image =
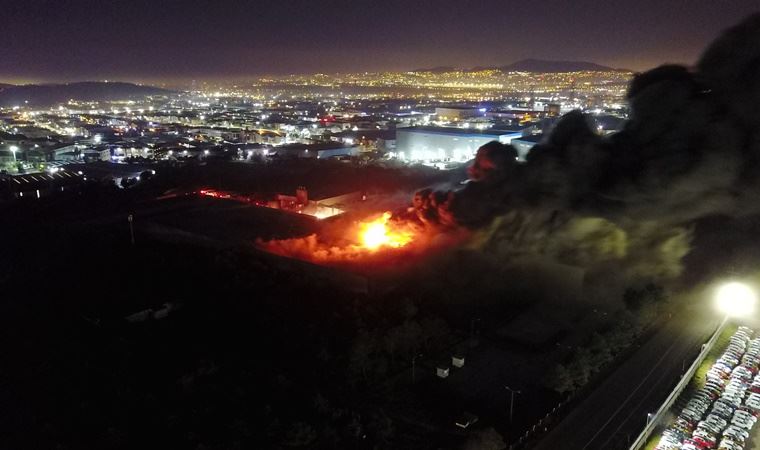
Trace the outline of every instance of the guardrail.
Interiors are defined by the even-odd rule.
[[[700,353],[687,371],[683,374],[681,379],[677,385],[664,402],[631,446],[629,450],[639,450],[645,446],[652,433],[661,422],[666,413],[673,405],[679,396],[688,385],[699,367],[713,347],[718,338],[725,328],[728,322],[728,317],[725,317],[712,336],[705,345],[704,343]]]

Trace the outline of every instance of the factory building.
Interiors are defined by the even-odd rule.
[[[511,145],[517,150],[518,156],[519,161],[525,161],[528,154],[534,146],[542,141],[546,137],[542,134],[537,134],[516,138],[511,141]]]
[[[276,147],[269,152],[269,156],[283,158],[308,158],[325,159],[339,157],[355,156],[359,152],[359,147],[335,142],[330,143],[310,144],[292,144]]]
[[[453,106],[449,107],[435,107],[435,113],[438,119],[444,121],[457,121],[475,117],[482,114],[477,108],[471,107],[458,107]]]
[[[398,128],[397,133],[396,154],[400,159],[415,161],[459,161],[463,162],[472,159],[480,146],[495,140],[509,145],[513,139],[524,137],[524,132],[520,130],[481,130],[447,127],[436,127],[420,126],[422,127]]]

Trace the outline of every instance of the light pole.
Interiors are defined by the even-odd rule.
[[[745,284],[737,282],[732,282],[722,285],[717,291],[716,298],[718,309],[725,314],[724,323],[731,317],[745,317],[752,314],[756,301],[756,296],[752,289]]]
[[[412,382],[414,385],[415,381],[415,375],[416,363],[416,359],[423,356],[422,354],[418,354],[412,357]]]
[[[13,155],[14,163],[17,162],[16,152],[20,149],[16,146],[14,145],[9,147],[10,150]]]
[[[133,215],[129,214],[127,218],[129,224],[130,230],[131,243],[133,247],[135,245],[135,241],[133,227]]]
[[[515,393],[520,394],[522,393],[520,392],[522,391],[513,389],[506,385],[503,387],[509,391],[510,391],[510,406],[509,415],[510,425],[512,424],[513,420],[513,413],[514,397]]]

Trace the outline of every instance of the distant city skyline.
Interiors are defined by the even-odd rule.
[[[741,0],[722,2],[707,1],[661,2],[651,0],[598,2],[547,0],[532,2],[490,1],[466,2],[450,0],[405,2],[393,0],[383,1],[235,1],[153,2],[138,0],[126,4],[117,2],[31,0],[4,6],[3,45],[0,49],[0,82],[20,83],[110,79],[141,82],[241,79],[268,74],[302,74],[320,72],[404,71],[422,67],[450,66],[464,67],[504,65],[525,58],[590,61],[611,67],[644,70],[666,62],[693,64],[704,47],[724,29],[757,9],[757,1]]]

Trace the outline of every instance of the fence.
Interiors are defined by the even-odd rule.
[[[701,352],[689,368],[683,375],[680,381],[661,406],[632,445],[629,450],[639,450],[645,446],[652,433],[661,422],[664,417],[666,412],[672,407],[678,397],[689,384],[695,373],[710,351],[727,324],[727,318],[726,316],[708,342],[704,344]]]

